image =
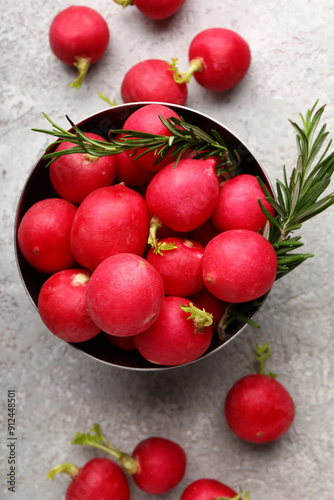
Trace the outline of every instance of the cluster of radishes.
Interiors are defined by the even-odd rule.
[[[99,457],[91,459],[81,468],[67,462],[56,466],[48,472],[48,477],[53,479],[56,474],[63,472],[70,474],[72,481],[67,488],[66,500],[131,500],[127,476],[130,475],[138,488],[149,494],[158,495],[169,492],[178,485],[185,476],[187,463],[186,453],[180,445],[163,437],[149,437],[138,443],[131,455],[116,448],[102,435],[99,424],[95,424],[91,433],[83,434],[77,433],[72,444],[92,446],[109,454],[114,460]],[[257,354],[256,358],[260,363],[259,373],[253,373],[240,378],[229,390],[225,399],[224,413],[227,424],[233,433],[244,441],[260,444],[267,443],[281,438],[291,427],[295,414],[294,400],[283,385],[275,379],[275,375],[264,371],[265,360],[272,354],[267,343],[262,346],[256,346]],[[196,480],[188,484],[181,495],[180,500],[249,500],[249,491],[242,495],[217,479],[204,477]]]
[[[224,91],[234,86],[243,79],[247,72],[251,61],[251,56],[248,43],[236,32],[225,28],[218,27],[203,30],[194,37],[189,46],[189,68],[184,72],[179,72],[176,66],[176,59],[172,59],[171,63],[158,59],[148,59],[139,62],[129,69],[125,75],[121,85],[121,93],[124,103],[144,101],[153,101],[170,103],[182,105],[186,103],[188,92],[187,84],[193,76],[202,87],[211,91],[218,92]],[[55,55],[64,63],[78,68],[78,76],[71,85],[80,88],[90,65],[100,59],[108,47],[110,35],[108,25],[105,19],[93,9],[82,6],[71,6],[57,14],[51,24],[49,32],[50,45]],[[175,13],[181,7],[185,0],[167,0],[160,2],[149,0],[114,0],[123,5],[135,4],[142,13],[151,19],[163,19]]]
[[[95,424],[92,430],[94,434],[82,434],[78,433],[72,443],[91,446],[95,447],[111,455],[118,463],[108,458],[100,457],[93,458],[80,468],[71,463],[67,462],[58,465],[50,470],[47,477],[53,479],[57,473],[67,473],[72,480],[67,489],[66,500],[130,500],[130,491],[128,479],[129,474],[138,488],[148,494],[153,495],[165,494],[175,488],[185,476],[187,461],[184,449],[178,444],[168,439],[161,437],[150,437],[139,442],[131,454],[120,451],[110,444],[101,433],[99,425]],[[218,500],[225,498],[237,500],[241,500],[241,495],[220,481],[210,478],[203,478],[190,483],[183,492],[179,500]],[[249,498],[248,492],[244,497],[245,500]]]
[[[228,304],[251,301],[264,295],[272,287],[277,271],[277,258],[274,248],[261,233],[267,220],[258,203],[258,199],[273,213],[255,176],[241,174],[229,180],[221,180],[217,175],[215,158],[199,159],[188,156],[177,163],[168,155],[159,163],[155,165],[156,156],[150,151],[135,159],[131,150],[117,155],[97,158],[84,154],[69,154],[60,157],[50,165],[50,180],[59,197],[45,199],[36,203],[24,214],[18,229],[18,243],[23,256],[35,269],[50,275],[40,290],[38,304],[40,316],[52,333],[69,342],[81,342],[91,339],[102,330],[120,347],[137,350],[147,360],[156,364],[174,366],[192,362],[206,352],[210,345],[214,331]],[[133,112],[124,123],[124,129],[161,134],[170,134],[158,116],[179,118],[176,112],[162,104],[148,104]],[[72,143],[62,143],[58,148],[70,148]]]

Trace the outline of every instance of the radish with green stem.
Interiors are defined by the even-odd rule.
[[[77,211],[77,207],[69,201],[58,198],[47,198],[33,204],[25,213],[20,222],[18,229],[18,245],[24,257],[29,264],[36,269],[41,272],[50,274],[73,266],[76,262],[70,247],[70,234],[74,219]]]
[[[142,441],[136,446],[131,455],[115,448],[102,434],[99,425],[95,424],[91,430],[93,434],[89,433],[85,434],[77,433],[72,443],[85,446],[92,446],[108,453],[119,462],[123,470],[127,473],[132,475],[134,481],[139,488],[147,493],[156,495],[168,492],[176,486],[182,479],[185,473],[186,467],[186,456],[182,447],[178,444],[168,439],[160,437],[150,437]]]
[[[240,438],[246,441],[254,443],[266,443],[280,438],[288,431],[292,424],[295,416],[295,407],[294,402],[290,394],[284,386],[275,379],[275,374],[265,372],[265,361],[272,354],[266,342],[263,346],[256,346],[257,355],[256,359],[260,362],[260,368],[259,373],[250,374],[243,377],[236,382],[229,391],[225,399],[224,412],[227,423],[232,432]]]
[[[99,60],[106,51],[109,41],[109,28],[104,18],[94,9],[84,6],[70,6],[57,14],[51,24],[49,31],[49,40],[51,48],[55,55],[59,59],[65,64],[77,68],[78,72],[77,78],[69,85],[76,88],[80,88],[91,64]]]
[[[121,91],[122,98],[124,103],[144,101],[152,101],[170,103],[181,105],[185,105],[188,96],[187,83],[177,83],[174,78],[173,73],[173,69],[175,65],[175,59],[170,63],[163,60],[155,59],[149,59],[140,62],[131,67],[125,75],[122,82]]]
[[[193,39],[189,47],[189,57],[190,65],[187,71],[182,73],[180,77],[178,70],[174,72],[175,81],[179,83],[190,81],[192,76],[203,87],[211,91],[221,92],[231,88],[241,81],[245,76],[249,68],[251,60],[251,55],[249,45],[239,34],[232,30],[218,27],[219,28],[209,28],[197,34]]]
[[[155,175],[148,185],[146,192],[146,202],[151,213],[163,224],[176,231],[185,232],[198,228],[210,217],[214,210],[218,199],[219,191],[219,184],[215,169],[215,161],[211,159],[195,159],[189,158],[178,161],[176,168],[174,162],[166,166]]]
[[[167,237],[160,240],[156,249],[151,248],[146,255],[146,259],[159,273],[163,279],[166,295],[172,295],[186,297],[200,291],[204,286],[202,275],[202,260],[204,247],[195,241],[178,237]]]
[[[88,284],[86,300],[88,311],[95,323],[106,333],[117,336],[126,337],[139,334],[151,326],[156,320],[162,307],[164,296],[164,287],[162,279],[158,272],[144,259],[137,255],[129,253],[119,253],[106,259],[94,270]]]
[[[90,192],[101,187],[112,185],[115,179],[117,171],[116,156],[102,157],[79,153],[75,153],[62,156],[57,159],[50,166],[50,180],[53,187],[59,196],[78,205]],[[57,146],[56,151],[71,149],[75,144],[68,142],[64,142]],[[87,137],[101,141],[108,142],[97,134],[87,132]]]
[[[169,17],[176,13],[182,6],[185,2],[185,0],[159,0],[159,3],[155,0],[113,0],[118,4],[124,7],[124,8],[130,5],[135,5],[142,14],[146,17],[155,20],[164,19]]]
[[[242,500],[242,492],[238,493],[225,484],[217,480],[209,478],[195,480],[195,481],[188,485],[181,496],[180,500]],[[249,494],[247,491],[243,497],[244,500],[249,500]]]
[[[72,480],[66,491],[65,500],[130,500],[130,494],[129,487],[126,476],[120,467],[114,461],[104,458],[93,458],[80,468],[71,463],[67,462],[57,465],[48,472],[47,479],[53,480],[56,475],[62,473],[68,474]]]
[[[176,366],[188,363],[197,359],[206,352],[211,342],[213,334],[212,323],[212,315],[208,312],[200,309],[187,298],[174,296],[166,296],[158,317],[151,327],[142,333],[135,336],[134,341],[137,349],[144,358],[152,363],[161,365]]]
[[[41,318],[44,323],[53,334],[68,342],[81,342],[86,341],[94,337],[100,332],[100,328],[94,323],[87,310],[86,303],[86,294],[88,284],[91,274],[88,270],[82,269],[65,269],[50,276],[42,286],[38,298],[38,310]]]

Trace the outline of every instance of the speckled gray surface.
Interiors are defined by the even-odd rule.
[[[121,9],[111,0],[88,1],[84,3],[101,11],[109,24],[111,37],[108,51],[100,62],[92,66],[80,91],[67,87],[74,72],[55,59],[48,46],[48,27],[56,13],[70,4],[64,1],[50,2],[17,0],[3,4],[0,24],[1,68],[1,163],[0,318],[1,434],[0,444],[1,498],[53,500],[64,498],[68,477],[59,477],[52,483],[45,480],[47,470],[59,462],[71,461],[80,465],[98,453],[69,444],[77,431],[86,431],[96,421],[114,443],[125,450],[131,451],[138,441],[153,434],[169,437],[184,446],[188,457],[187,472],[181,484],[170,493],[159,498],[177,500],[188,483],[201,477],[214,477],[237,489],[249,490],[253,500],[331,499],[333,495],[334,431],[333,305],[334,301],[334,210],[330,209],[305,225],[302,232],[306,250],[316,256],[275,285],[257,318],[261,325],[261,330],[247,329],[224,350],[197,364],[161,373],[136,373],[99,364],[51,335],[43,325],[23,289],[16,267],[13,245],[14,218],[20,193],[28,174],[48,143],[47,137],[31,132],[31,127],[45,127],[42,110],[64,127],[67,113],[75,122],[105,107],[98,95],[98,90],[121,102],[120,87],[124,72],[136,62],[151,57],[166,59],[178,58],[181,69],[186,67],[188,46],[194,35],[205,28],[220,26],[235,29],[249,42],[252,52],[252,63],[246,78],[233,90],[217,95],[204,90],[193,80],[189,85],[188,106],[208,114],[231,129],[249,146],[272,180],[282,176],[282,165],[293,168],[296,158],[294,134],[288,118],[295,119],[318,99],[320,104],[327,104],[325,119],[333,137],[334,127],[333,10],[332,3],[297,0],[293,2],[259,0],[253,5],[243,0],[188,0],[179,13],[165,22],[148,21],[135,8]],[[269,365],[293,396],[296,406],[296,418],[290,431],[278,441],[264,446],[248,445],[231,434],[224,420],[222,410],[226,392],[236,379],[254,370],[253,349],[255,344],[269,341],[274,353]],[[17,392],[17,457],[16,494],[7,491],[8,453],[6,437],[8,388]],[[138,500],[150,498],[131,484],[132,498]]]

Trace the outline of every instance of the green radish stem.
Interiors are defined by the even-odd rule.
[[[210,326],[213,322],[213,315],[205,311],[205,309],[201,310],[195,306],[191,301],[188,306],[179,306],[185,312],[189,312],[190,316],[187,318],[188,320],[192,319],[195,325],[196,331],[199,333],[204,330],[205,327]]]
[[[175,68],[173,72],[173,77],[176,83],[189,83],[192,77],[195,72],[201,72],[205,69],[205,65],[203,59],[201,58],[196,58],[192,60],[191,59],[189,67],[186,72],[183,72],[179,73]]]
[[[78,89],[80,88],[83,82],[89,68],[91,59],[79,56],[77,56],[75,61],[73,64],[78,70],[78,74],[76,79],[70,84],[69,85],[70,87],[74,87]]]
[[[270,349],[268,342],[262,345],[263,346],[256,345],[256,350],[257,356],[254,358],[260,363],[259,372],[260,374],[264,374],[269,376],[273,378],[276,378],[276,374],[271,372],[266,372],[265,369],[265,363],[267,359],[271,356],[272,352]]]
[[[60,473],[65,473],[67,474],[73,479],[77,476],[80,470],[79,468],[71,463],[67,462],[65,462],[65,463],[57,465],[50,470],[47,475],[47,480],[49,479],[53,480],[55,476],[56,475]]]
[[[158,246],[158,240],[156,236],[157,231],[161,228],[163,227],[163,225],[159,219],[157,217],[153,216],[150,221],[149,231],[149,235],[147,243],[153,248],[156,250]]]
[[[119,450],[109,443],[106,438],[102,435],[99,424],[94,424],[91,430],[94,434],[92,434],[89,432],[85,434],[80,433],[76,433],[74,440],[73,439],[72,444],[78,444],[84,446],[91,446],[101,450],[109,454],[118,461],[123,470],[128,473],[132,475],[137,473],[139,465],[137,460],[130,455]]]
[[[242,491],[240,491],[240,493],[236,496],[232,498],[228,497],[218,497],[213,500],[241,500],[242,498]],[[246,492],[244,496],[243,500],[249,500],[250,498],[250,493],[248,492]]]
[[[163,256],[164,255],[163,252],[165,251],[169,251],[178,248],[176,244],[174,243],[158,242],[156,248],[154,248],[153,253],[158,254]]]
[[[134,1],[132,0],[114,0],[114,2],[120,5],[124,8],[128,6],[129,5],[134,5]]]

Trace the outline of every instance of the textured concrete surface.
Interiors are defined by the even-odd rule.
[[[9,2],[4,0],[0,26],[1,66],[1,168],[0,313],[1,323],[0,352],[1,498],[11,498],[5,481],[8,471],[7,422],[7,390],[15,389],[17,406],[16,493],[11,495],[19,500],[64,498],[68,477],[59,477],[52,483],[45,480],[47,471],[59,462],[71,461],[80,465],[98,453],[69,444],[77,431],[86,431],[96,421],[117,446],[130,452],[138,441],[153,434],[169,437],[184,446],[188,457],[186,477],[174,491],[160,498],[177,500],[188,483],[201,477],[213,477],[237,489],[249,490],[253,500],[331,499],[333,494],[334,432],[333,304],[334,300],[334,208],[305,224],[302,231],[306,251],[314,253],[315,257],[275,285],[258,318],[261,330],[247,329],[223,351],[195,365],[161,373],[136,373],[109,367],[93,360],[52,336],[43,325],[25,293],[17,273],[13,245],[14,217],[20,193],[27,176],[48,143],[47,137],[31,132],[31,127],[45,127],[42,111],[66,127],[65,113],[75,121],[106,107],[98,96],[98,90],[121,103],[120,86],[125,71],[138,61],[152,57],[167,59],[178,57],[181,69],[187,67],[187,48],[194,35],[207,27],[222,26],[236,30],[250,43],[253,63],[245,80],[232,90],[218,95],[204,90],[194,81],[190,82],[188,105],[217,119],[235,132],[252,150],[272,180],[282,177],[282,164],[290,169],[295,165],[296,153],[294,134],[288,119],[296,119],[319,99],[319,104],[327,104],[325,119],[332,136],[334,131],[333,8],[331,3],[296,0],[292,2],[258,0],[254,5],[242,0],[188,0],[180,12],[168,21],[154,22],[143,17],[135,8],[121,9],[112,0],[86,1],[86,5],[96,8],[104,15],[110,27],[111,38],[108,50],[103,59],[92,67],[80,92],[68,86],[75,73],[55,58],[48,45],[48,28],[53,17],[69,4],[62,0],[56,3],[37,0]],[[296,406],[296,418],[290,431],[279,441],[263,446],[247,444],[230,434],[221,412],[227,390],[238,378],[254,370],[253,349],[256,342],[269,342],[274,352],[269,365],[293,396]],[[132,499],[143,500],[150,498],[131,484]]]

